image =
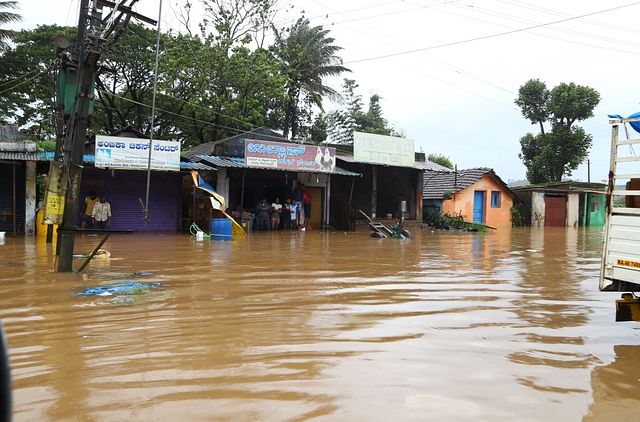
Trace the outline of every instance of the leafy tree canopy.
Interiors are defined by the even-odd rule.
[[[518,97],[514,102],[519,106],[524,117],[541,128],[537,135],[529,133],[520,139],[521,149],[520,157],[527,169],[527,179],[534,184],[561,181],[564,174],[570,176],[586,158],[592,143],[592,136],[573,124],[593,117],[593,111],[600,101],[600,94],[591,87],[562,83],[548,91],[545,83],[533,78],[520,87]]]
[[[448,168],[450,169],[454,169],[454,166],[450,159],[444,155],[431,153],[432,154],[428,154],[427,159],[432,162]]]
[[[342,96],[345,100],[345,106],[343,109],[330,112],[327,117],[327,121],[328,125],[327,130],[332,142],[340,144],[349,144],[353,143],[353,132],[355,131],[390,136],[404,136],[403,131],[397,129],[386,120],[383,116],[382,108],[380,104],[382,97],[375,93],[371,94],[367,111],[363,111],[365,106],[361,96],[355,92],[359,86],[354,79],[344,79]]]
[[[304,118],[304,107],[310,105],[314,105],[324,112],[322,101],[324,97],[337,101],[342,101],[340,94],[324,83],[324,77],[335,76],[351,71],[342,65],[342,59],[336,55],[343,48],[334,44],[334,38],[329,37],[329,31],[319,26],[312,28],[308,19],[300,18],[292,27],[281,31],[274,28],[276,39],[273,52],[280,62],[282,74],[286,76],[285,95],[282,106],[284,112],[283,127],[283,137],[297,139],[300,121]]]
[[[8,48],[0,54],[0,119],[15,122],[27,132],[37,134],[39,138],[55,137],[55,120],[53,116],[52,107],[55,91],[55,78],[53,48],[55,38],[60,34],[75,35],[76,28],[62,27],[55,25],[43,25],[31,30],[23,30],[16,34],[14,45]]]
[[[7,11],[6,9],[18,9],[18,1],[0,1],[0,26],[8,23],[17,22],[22,20],[22,16],[18,14]],[[9,42],[14,40],[17,35],[15,31],[0,28],[0,51],[6,50],[9,46]]]
[[[272,24],[277,0],[200,0],[205,7],[199,34],[162,33],[160,37],[160,52],[156,91],[156,107],[151,128],[151,104],[153,95],[156,33],[154,28],[132,22],[105,42],[95,80],[95,104],[90,130],[95,133],[107,134],[131,126],[148,135],[153,132],[155,139],[177,139],[187,146],[218,140],[261,126],[282,129],[286,137],[324,142],[330,124],[325,115],[318,116],[316,110],[323,111],[323,99],[341,100],[340,94],[326,84],[326,78],[349,71],[336,54],[341,50],[323,27],[312,27],[307,19],[301,18],[291,27],[280,31]],[[57,122],[55,116],[57,73],[62,59],[53,55],[54,40],[60,34],[75,36],[76,29],[50,25],[21,31],[10,47],[0,53],[0,118],[16,123],[24,130],[33,132],[39,140],[55,137]],[[369,108],[367,128],[380,131],[385,124],[379,104],[380,98],[376,97]],[[190,21],[190,3],[186,2],[178,19],[186,26]],[[263,46],[271,29],[276,33],[274,44]]]

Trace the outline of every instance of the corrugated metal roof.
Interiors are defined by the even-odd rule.
[[[189,162],[180,162],[180,170],[216,170],[216,169],[205,164]],[[52,152],[41,152],[37,154],[37,161],[53,161],[55,154]],[[95,164],[95,156],[90,154],[84,154],[83,157],[83,164]]]
[[[336,166],[336,170],[335,174],[347,176],[358,177],[362,177],[362,174],[360,173],[352,172],[341,168]]]
[[[228,168],[244,168],[244,158],[214,156],[198,155],[197,158],[208,163],[217,167]],[[336,166],[336,172],[330,174],[336,174],[346,176],[356,177],[357,176],[362,177],[361,173],[357,173],[346,170]],[[317,173],[309,170],[295,170],[301,173],[305,172],[310,173]],[[263,168],[267,170],[286,171],[285,170],[269,168]]]
[[[186,162],[180,162],[180,169],[183,170],[207,170],[211,171],[212,170],[214,171],[218,169],[216,169],[207,165],[202,163]]]
[[[202,155],[198,155],[197,158],[210,164],[216,167],[231,168],[244,168],[244,158],[225,157]]]
[[[445,172],[449,173],[454,171],[452,170],[433,162],[426,160],[428,161],[416,161],[414,168],[422,170]],[[352,163],[361,163],[359,162],[355,161],[354,156],[350,154],[340,153],[336,153],[336,158],[345,162]],[[403,166],[393,166],[385,164],[367,163],[362,163],[363,164],[379,165],[383,165],[391,167],[405,167]]]
[[[24,161],[38,161],[38,153],[32,152],[31,153],[27,152],[0,152],[0,160]]]
[[[41,152],[37,153],[38,158],[36,159],[39,161],[53,161],[55,156],[55,152]],[[84,154],[83,157],[83,163],[86,164],[91,164],[95,162],[95,158],[94,155],[88,154]]]

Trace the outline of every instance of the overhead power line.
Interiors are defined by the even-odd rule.
[[[344,64],[369,61],[383,58],[394,57],[424,51],[473,42],[488,39],[494,38],[515,33],[527,31],[538,28],[544,27],[578,19],[628,7],[639,4],[640,2],[633,3],[616,7],[586,14],[571,17],[551,22],[531,26],[495,34],[463,40],[427,47],[395,53],[351,61]],[[640,54],[640,53],[636,53],[628,52],[632,54]]]

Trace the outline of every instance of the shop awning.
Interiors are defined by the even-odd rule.
[[[183,171],[200,170],[215,171],[216,169],[205,164],[201,163],[192,162],[184,161],[180,161],[180,170]],[[38,152],[37,155],[37,161],[53,161],[54,157],[54,152]],[[95,156],[91,154],[83,154],[83,164],[95,164]]]
[[[197,158],[208,163],[209,164],[216,167],[227,168],[246,168],[244,158],[229,157],[198,155]],[[362,174],[346,170],[339,167],[336,167],[335,173],[326,173],[329,174],[334,174],[343,176],[362,177]],[[276,171],[290,171],[292,170],[277,169],[271,168],[249,167],[252,169],[256,169]],[[318,173],[311,170],[295,170],[296,173]]]

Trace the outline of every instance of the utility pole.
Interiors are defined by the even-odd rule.
[[[102,42],[99,35],[99,29],[101,24],[102,6],[99,10],[94,2],[89,11],[89,0],[81,0],[80,15],[78,26],[78,36],[75,54],[78,65],[78,81],[79,87],[76,98],[77,108],[73,109],[76,114],[73,130],[71,146],[65,141],[64,161],[66,194],[62,228],[59,235],[59,249],[58,272],[72,272],[72,266],[75,236],[76,220],[78,212],[79,189],[81,180],[84,150],[87,128],[89,124],[89,110],[92,99],[92,82],[94,77],[96,65],[101,54]],[[90,21],[87,29],[88,17]]]
[[[81,180],[86,133],[89,126],[89,114],[91,103],[93,99],[92,89],[98,63],[107,35],[112,32],[114,28],[111,24],[119,22],[123,14],[129,15],[125,20],[125,26],[131,17],[155,24],[153,20],[146,18],[131,10],[131,6],[139,0],[130,0],[130,5],[117,4],[107,0],[81,0],[78,27],[78,37],[76,41],[74,62],[77,63],[78,83],[75,105],[72,112],[75,116],[70,140],[68,136],[64,144],[64,174],[65,204],[62,224],[59,230],[58,240],[59,244],[58,272],[72,272],[72,267],[76,225],[76,220],[78,212],[79,192]],[[114,9],[109,15],[109,28],[101,35],[103,5]],[[118,17],[113,16],[117,10],[122,14]]]

